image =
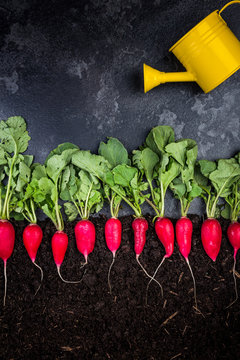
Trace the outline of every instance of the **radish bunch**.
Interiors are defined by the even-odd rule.
[[[119,219],[118,220],[118,215],[122,198],[113,190],[110,187],[105,181],[103,184],[104,194],[108,201],[110,209],[111,217],[112,218],[108,219],[105,225],[105,235],[106,243],[108,248],[112,253],[113,258],[109,268],[108,275],[108,283],[110,294],[112,293],[112,289],[110,279],[110,275],[112,267],[115,261],[116,253],[119,248],[121,243],[122,229],[122,225]],[[112,169],[119,165],[129,164],[130,160],[128,156],[128,153],[124,146],[118,139],[114,138],[109,138],[107,143],[101,142],[98,150],[99,155],[106,159]]]
[[[195,310],[199,311],[197,303],[197,299],[196,284],[192,269],[189,262],[189,255],[191,250],[193,226],[192,221],[187,216],[191,203],[196,197],[201,195],[202,191],[195,178],[195,169],[198,151],[197,145],[195,141],[190,139],[184,139],[167,145],[165,148],[168,154],[176,160],[180,166],[180,175],[171,181],[170,187],[173,192],[175,197],[180,201],[181,211],[181,218],[177,220],[176,227],[176,238],[180,252],[186,261],[190,271],[193,281],[194,290]]]
[[[176,236],[180,251],[186,260],[190,270],[193,280],[194,288],[195,308],[197,309],[196,287],[195,280],[188,258],[191,249],[192,231],[192,225],[191,221],[187,216],[188,209],[193,199],[201,194],[201,189],[194,179],[194,169],[197,157],[197,147],[196,142],[190,139],[185,139],[175,142],[174,132],[173,129],[167,126],[159,126],[152,129],[147,137],[145,144],[145,148],[134,152],[133,161],[145,176],[150,188],[151,194],[151,201],[148,197],[146,201],[152,206],[156,213],[155,230],[158,237],[165,249],[165,254],[152,277],[154,278],[164,261],[172,255],[174,248],[174,228],[171,220],[164,216],[165,210],[164,206],[166,191],[170,187],[174,193],[175,197],[180,200],[182,217],[177,221],[176,228]]]
[[[174,247],[174,230],[172,222],[164,216],[165,210],[164,204],[166,192],[171,182],[179,175],[180,169],[179,163],[169,156],[165,149],[168,144],[174,141],[174,132],[172,128],[168,126],[159,126],[152,129],[148,135],[145,142],[145,148],[141,150],[133,151],[133,162],[139,169],[144,176],[145,176],[150,189],[151,200],[146,196],[146,201],[152,206],[156,213],[155,230],[158,237],[165,249],[165,254],[153,275],[153,280],[164,261],[164,260],[172,255]],[[148,284],[147,291],[152,280],[151,279]],[[154,188],[154,183],[157,185]]]
[[[26,122],[20,117],[12,117],[0,123],[0,256],[3,260],[5,281],[4,300],[5,305],[7,287],[6,264],[13,251],[15,238],[14,229],[10,221],[11,216],[17,220],[24,219],[29,223],[23,231],[23,242],[32,262],[41,272],[41,283],[43,279],[43,270],[35,261],[43,236],[41,228],[37,225],[36,208],[41,209],[51,220],[57,229],[52,238],[52,252],[59,276],[64,282],[77,283],[81,281],[66,281],[62,276],[60,270],[68,245],[68,237],[64,230],[64,224],[60,199],[64,202],[65,213],[69,221],[74,221],[79,215],[80,219],[75,226],[76,246],[85,259],[81,267],[88,263],[88,258],[95,246],[96,232],[94,224],[89,220],[90,214],[96,213],[102,209],[105,199],[109,205],[111,216],[105,224],[105,237],[107,246],[112,254],[112,260],[108,272],[108,283],[110,294],[112,290],[110,279],[111,270],[121,243],[122,225],[118,217],[122,200],[130,207],[134,214],[132,225],[134,236],[134,248],[138,264],[149,278],[148,288],[153,280],[162,288],[160,284],[155,278],[159,269],[165,260],[171,256],[174,250],[174,228],[172,222],[165,215],[165,195],[170,188],[181,206],[181,217],[176,224],[176,238],[180,252],[186,261],[193,279],[195,306],[197,310],[196,282],[189,261],[191,249],[193,225],[187,214],[191,203],[197,196],[205,200],[207,219],[202,223],[201,236],[204,251],[215,262],[221,248],[222,230],[217,218],[220,214],[221,198],[227,200],[222,214],[231,220],[227,233],[234,250],[233,274],[236,294],[235,299],[229,306],[237,300],[238,296],[235,272],[237,251],[240,247],[240,226],[238,222],[240,211],[240,154],[230,159],[221,159],[217,161],[197,160],[197,143],[189,138],[176,141],[173,129],[168,126],[157,126],[150,131],[143,146],[130,157],[122,143],[117,138],[110,138],[105,142],[101,142],[96,156],[89,151],[82,151],[75,144],[63,143],[49,153],[44,165],[33,163],[33,155],[22,155],[27,149],[30,138],[26,129]],[[155,211],[155,232],[166,251],[152,277],[138,260],[145,246],[148,224],[142,213],[142,205],[146,201]]]
[[[52,247],[53,257],[61,280],[67,283],[79,283],[79,281],[68,281],[63,278],[60,272],[60,270],[68,245],[68,237],[64,231],[64,224],[61,211],[61,208],[59,204],[59,200],[62,184],[65,178],[65,172],[67,167],[71,161],[72,156],[79,148],[70,143],[65,143],[60,145],[49,154],[44,165],[36,164],[32,175],[32,179],[29,185],[29,191],[35,204],[51,219],[56,228],[56,231],[52,238]]]
[[[26,129],[26,124],[23,118],[19,117],[11,117],[4,121],[0,122],[0,191],[0,256],[4,263],[4,267],[5,287],[3,304],[5,305],[6,301],[7,285],[7,277],[6,270],[7,262],[13,251],[15,239],[15,232],[13,226],[9,221],[11,214],[17,205],[18,199],[16,195],[16,191],[21,191],[23,185],[28,179],[29,166],[27,165],[29,157],[21,154],[27,150],[28,144],[30,138]]]
[[[85,261],[81,267],[84,267],[88,262],[88,256],[93,250],[95,245],[96,233],[94,224],[89,219],[90,213],[98,212],[103,207],[103,198],[101,190],[101,184],[98,178],[82,168],[78,168],[77,164],[74,161],[82,151],[78,151],[73,155],[72,162],[65,170],[63,180],[67,178],[68,180],[62,181],[61,188],[61,199],[67,201],[64,205],[65,211],[70,221],[73,221],[79,215],[81,219],[75,226],[75,235],[77,247],[79,251],[84,257]]]
[[[229,307],[235,303],[238,299],[238,294],[236,278],[235,272],[236,266],[236,261],[237,253],[240,247],[240,224],[238,221],[240,214],[240,180],[239,178],[231,185],[231,191],[225,199],[226,201],[225,207],[223,211],[222,210],[222,215],[226,218],[232,220],[227,230],[227,235],[230,242],[234,250],[233,255],[234,260],[233,269],[233,275],[235,290],[235,299],[227,306]],[[239,160],[239,156],[236,156],[236,159]]]
[[[233,158],[231,159],[221,159],[216,162],[205,160],[201,160],[198,162],[198,166],[196,170],[196,176],[199,186],[201,186],[203,190],[201,196],[204,200],[206,204],[207,219],[202,223],[201,235],[203,246],[209,257],[215,262],[221,247],[222,232],[221,227],[216,217],[218,209],[218,202],[220,197],[224,198],[229,194],[231,186],[240,176],[240,169],[238,161]]]

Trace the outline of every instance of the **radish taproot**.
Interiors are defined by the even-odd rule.
[[[177,220],[176,227],[176,238],[179,248],[179,250],[182,255],[185,259],[190,271],[193,280],[195,307],[197,311],[198,309],[197,300],[196,285],[195,276],[194,278],[193,272],[188,259],[191,250],[192,236],[193,228],[192,221],[188,218],[184,216]]]
[[[0,220],[0,256],[4,263],[4,273],[5,283],[4,296],[3,305],[5,306],[6,302],[7,286],[7,271],[6,273],[7,261],[8,259],[12,254],[14,248],[15,236],[15,231],[13,225],[7,220]]]
[[[43,233],[41,227],[35,223],[31,223],[24,229],[23,234],[23,241],[24,245],[33,264],[40,270],[41,274],[41,281],[39,286],[35,293],[35,295],[36,295],[40,288],[43,280],[43,271],[42,269],[35,261],[38,249],[42,241],[43,235]]]
[[[172,223],[171,220],[165,217],[158,217],[156,221],[155,222],[155,230],[158,237],[165,249],[165,254],[162,260],[156,269],[153,275],[153,279],[155,277],[159,269],[165,260],[165,259],[170,257],[172,254],[174,250],[174,228]],[[150,281],[148,285],[149,286],[151,281]]]
[[[110,294],[112,293],[112,289],[110,281],[110,275],[112,267],[115,261],[116,252],[120,246],[121,242],[122,230],[122,225],[120,220],[114,217],[113,217],[109,219],[108,219],[105,225],[105,237],[106,243],[108,248],[112,253],[113,258],[109,268],[108,275],[108,282]]]
[[[207,218],[203,223],[201,229],[201,237],[203,246],[205,251],[210,258],[215,262],[220,250],[222,237],[222,231],[221,226],[217,219],[213,218]]]
[[[161,290],[163,296],[163,292],[161,284],[153,277],[149,274],[140,262],[139,260],[139,256],[140,256],[144,248],[146,241],[146,232],[148,229],[148,223],[146,219],[142,217],[138,217],[137,219],[136,217],[132,223],[132,227],[134,232],[134,248],[136,256],[136,259],[139,265],[146,275],[146,276],[150,278],[150,282],[152,280],[158,284]]]
[[[32,163],[34,158],[28,155],[25,159],[24,167],[23,168],[25,172],[25,178],[22,182],[22,176],[21,171],[21,177],[18,182],[22,186],[18,186],[16,188],[19,201],[18,200],[18,205],[15,209],[15,213],[16,212],[26,220],[29,222],[29,225],[24,228],[23,235],[23,241],[24,245],[33,264],[40,270],[41,276],[40,284],[37,289],[34,296],[36,295],[40,288],[43,280],[43,270],[35,261],[38,249],[42,241],[43,235],[42,230],[38,224],[37,226],[37,220],[36,211],[37,205],[34,199],[34,195],[36,190],[32,184],[32,181],[35,178],[35,172],[40,169],[37,164]],[[41,178],[41,173],[39,175]]]
[[[233,221],[228,227],[227,231],[227,235],[230,242],[234,250],[234,253],[233,258],[234,256],[233,274],[235,290],[236,297],[235,295],[235,300],[228,305],[228,307],[229,307],[235,303],[238,299],[238,295],[236,279],[235,271],[236,267],[236,259],[237,253],[240,247],[240,225],[237,221]]]
[[[82,253],[85,259],[85,263],[83,265],[87,264],[88,262],[88,255],[93,251],[95,244],[96,233],[94,224],[89,220],[85,219],[82,220],[80,220],[75,226],[75,230],[74,228],[77,247],[80,253]]]
[[[68,243],[68,237],[66,233],[61,230],[55,232],[52,238],[52,252],[59,276],[63,282],[76,284],[81,282],[81,280],[77,281],[70,281],[63,279],[63,278],[60,272],[60,268],[64,259],[66,251],[67,251]]]

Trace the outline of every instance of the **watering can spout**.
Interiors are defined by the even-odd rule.
[[[196,81],[195,77],[192,73],[187,71],[183,72],[170,72],[168,73],[159,71],[145,64],[143,64],[144,87],[144,91],[145,93],[152,89],[153,88],[161,84],[168,82],[189,82]]]

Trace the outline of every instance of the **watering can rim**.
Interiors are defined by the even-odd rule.
[[[201,25],[202,23],[203,22],[209,17],[213,14],[215,13],[219,13],[218,14],[222,21],[226,24],[226,23],[222,17],[219,12],[219,10],[216,10],[212,12],[204,18],[190,30],[177,41],[169,50],[170,53],[176,46],[177,46],[187,37]]]

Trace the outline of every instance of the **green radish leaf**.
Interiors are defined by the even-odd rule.
[[[178,163],[184,167],[185,164],[187,159],[187,154],[188,156],[188,161],[194,160],[195,163],[197,155],[197,150],[196,143],[194,140],[190,139],[184,139],[176,142],[171,143],[167,145],[166,144],[165,150],[168,154],[172,156]],[[194,149],[192,153],[189,151],[193,150]]]
[[[46,167],[43,165],[36,163],[37,164],[33,164],[32,179],[35,179],[40,180],[42,177],[46,177],[47,176]]]
[[[115,184],[120,185],[124,187],[129,187],[131,181],[137,173],[137,172],[136,168],[131,167],[127,165],[119,165],[112,170],[114,181]]]
[[[73,154],[77,152],[79,150],[75,149],[67,149],[62,152],[61,155],[54,155],[50,157],[46,164],[46,170],[48,175],[54,182],[56,184],[60,175],[64,169],[71,161]]]
[[[16,189],[17,192],[21,192],[25,186],[29,183],[31,176],[31,171],[29,167],[23,162],[22,161],[19,165],[19,175],[17,180]]]
[[[108,161],[112,168],[122,164],[130,165],[130,161],[128,157],[128,153],[124,146],[123,145],[118,139],[110,137],[107,143],[101,142],[98,151],[98,153]]]
[[[133,151],[133,165],[137,166],[137,168],[145,174],[146,178],[149,182],[152,182],[153,178],[154,169],[159,162],[159,158],[157,154],[149,148],[146,148],[141,151],[139,150]]]
[[[202,192],[202,188],[197,185],[196,183],[192,183],[192,188],[188,195],[188,199],[192,200],[195,199],[195,198],[200,196]]]
[[[153,151],[160,155],[165,152],[165,149],[166,145],[174,141],[175,138],[174,131],[170,126],[158,126],[154,128],[153,128],[150,132],[146,139],[146,147],[148,147]]]
[[[226,203],[223,210],[221,212],[221,216],[226,219],[231,219],[231,206],[227,203]]]
[[[164,193],[165,193],[168,187],[173,180],[179,175],[180,171],[180,166],[175,160],[171,159],[170,158],[169,164],[166,171],[164,172],[161,171],[159,174],[158,181],[163,184],[163,189]]]
[[[234,159],[220,159],[218,162],[217,169],[210,174],[209,177],[213,185],[216,190],[222,197],[227,195],[228,189],[233,183],[235,181],[240,177],[240,167],[236,160]]]
[[[66,150],[79,150],[79,148],[78,146],[73,144],[69,142],[65,142],[57,146],[57,148],[56,148],[50,152],[45,161],[45,163],[46,165],[48,161],[52,156],[56,155],[60,155]]]
[[[217,166],[215,162],[214,161],[204,160],[199,160],[198,164],[200,165],[200,170],[202,175],[208,178],[209,178],[210,174],[214,171],[215,171]]]
[[[94,155],[89,152],[91,151],[82,151],[80,150],[75,153],[72,158],[72,163],[76,166],[86,171],[100,179],[104,181],[105,177],[105,176],[109,171],[111,168],[111,166],[107,160],[103,157],[99,155]]]
[[[9,153],[21,153],[26,151],[27,149],[30,138],[27,131],[26,130],[26,125],[25,120],[21,117],[10,117],[5,121],[1,121],[0,124],[0,131],[1,147],[6,151]]]
[[[33,165],[33,161],[34,157],[31,155],[23,155],[23,160],[27,167],[29,168]]]
[[[171,186],[170,186],[172,191],[173,191],[175,196],[179,199],[183,199],[185,197],[186,191],[186,186],[182,181],[181,176],[179,176],[172,181]]]
[[[65,214],[66,214],[68,219],[70,222],[75,220],[76,219],[78,215],[78,211],[75,205],[71,202],[66,202],[65,204],[64,202],[64,208]]]

